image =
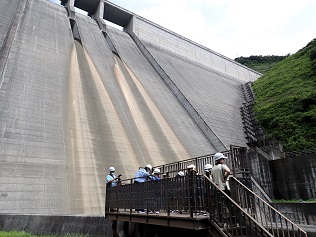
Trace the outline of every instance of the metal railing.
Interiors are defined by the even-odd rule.
[[[180,161],[154,167],[160,169],[162,174],[163,172],[168,177],[172,177],[176,176],[177,172],[175,171],[183,171],[187,170],[187,167],[192,164],[195,165],[197,170],[199,174],[202,174],[204,170],[204,166],[207,164],[215,165],[215,162],[213,158],[215,154],[208,154],[210,155],[201,156],[193,158]],[[242,176],[247,176],[249,171],[248,166],[247,156],[247,152],[246,148],[237,146],[231,145],[230,150],[220,151],[229,158],[226,161],[228,167],[230,167],[232,171],[234,176],[238,173],[242,173]]]
[[[107,212],[111,210],[118,211],[123,209],[133,214],[137,210],[143,210],[147,215],[153,211],[162,211],[167,213],[167,216],[170,216],[172,211],[177,211],[177,213],[185,213],[192,218],[197,214],[204,214],[208,213],[210,221],[214,227],[218,228],[227,235],[232,237],[239,236],[248,236],[269,237],[273,236],[262,226],[258,222],[255,218],[250,215],[209,179],[205,176],[192,174],[188,174],[181,176],[153,181],[149,181],[142,183],[131,183],[133,180],[126,180],[120,185],[116,187],[107,188],[106,197],[106,206]]]
[[[221,228],[227,235],[232,237],[243,236],[253,236],[262,237],[273,236],[269,231],[264,228],[261,224],[250,215],[233,200],[226,192],[222,190],[206,176],[204,176],[206,185],[206,196],[208,211],[210,216],[210,220],[212,224]]]
[[[154,193],[165,196],[164,197],[172,198],[171,195],[177,195],[174,197],[180,200],[175,203],[182,203],[179,201],[188,199],[185,193],[175,194],[174,190],[182,189],[188,193],[188,180],[184,178],[183,179],[176,177],[179,171],[187,172],[187,167],[192,164],[196,166],[196,170],[201,174],[203,172],[205,164],[215,164],[214,158],[214,154],[210,154],[177,162],[167,164],[155,167],[156,168],[160,168],[161,173],[165,175],[164,179],[155,183],[151,182],[139,183],[136,190],[133,185],[133,179],[124,180],[121,182],[125,185],[121,185],[113,189],[107,188],[106,197],[107,207],[111,209],[119,208],[134,209],[141,209],[141,208],[148,210],[150,206],[147,209],[147,205],[150,205],[150,199],[154,199],[151,195]],[[242,172],[247,171],[246,148],[231,145],[229,150],[221,152],[230,158],[226,160],[228,166],[232,168],[234,175],[237,169]],[[173,206],[172,202],[164,200],[164,201],[159,202],[160,208],[163,208],[167,210],[180,210],[194,212],[202,209],[206,209],[204,206],[196,209],[192,207],[187,203],[180,206]],[[198,186],[203,184],[194,184],[198,190],[204,189]],[[167,192],[168,188],[172,191]],[[144,208],[144,203],[146,203],[146,207]],[[164,186],[164,190],[160,189]],[[117,207],[119,203],[121,207]],[[201,177],[198,174],[197,177]],[[177,180],[177,182],[173,181]]]
[[[146,210],[147,214],[152,211],[164,211],[169,216],[172,211],[176,211],[179,213],[186,213],[193,217],[194,213],[202,213],[209,216],[210,220],[214,227],[230,236],[275,236],[307,237],[307,233],[250,190],[251,183],[246,187],[243,183],[251,182],[248,171],[246,148],[241,147],[231,146],[229,151],[222,152],[230,158],[227,161],[227,165],[232,168],[234,176],[238,173],[243,174],[238,176],[244,181],[242,183],[234,177],[230,177],[231,197],[221,190],[206,176],[199,174],[192,174],[187,171],[187,166],[193,164],[196,166],[198,171],[202,171],[205,164],[214,164],[213,155],[208,155],[164,165],[158,167],[166,176],[162,180],[149,181],[142,183],[133,183],[133,179],[123,180],[121,184],[117,187],[107,188],[106,195],[106,212],[113,210],[123,209],[128,210],[132,214],[136,210]],[[186,176],[177,176],[178,171],[186,171]]]
[[[141,183],[133,183],[133,179],[125,180],[122,181],[121,185],[114,187],[108,187],[106,193],[106,207],[107,211],[114,209],[116,210],[121,209],[129,210],[131,214],[136,210],[145,210],[147,214],[151,211],[158,211],[162,210],[166,212],[170,215],[170,212],[175,210],[181,213],[186,212],[193,218],[193,213],[204,211],[206,210],[206,205],[204,200],[205,194],[204,179],[202,175],[186,174],[188,175],[149,181]]]
[[[303,237],[307,237],[307,233],[286,217],[274,208],[268,203],[262,199],[254,193],[247,187],[237,179],[235,177],[231,177],[230,182],[233,192],[232,194],[239,206],[251,216],[274,236],[284,236]]]

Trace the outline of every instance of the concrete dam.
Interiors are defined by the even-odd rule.
[[[0,0],[0,195],[0,212],[9,214],[88,215],[102,215],[104,211],[105,178],[109,166],[115,166],[117,174],[121,173],[125,179],[133,177],[138,168],[149,163],[154,166],[227,150],[231,144],[246,147],[246,142],[240,111],[244,99],[241,84],[256,80],[260,74],[235,62],[228,58],[164,28],[110,2],[102,0],[68,0],[59,5],[46,0]],[[121,26],[123,30],[109,26],[105,20]],[[87,16],[77,13],[75,7],[88,12]]]

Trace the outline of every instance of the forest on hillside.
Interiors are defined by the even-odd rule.
[[[286,151],[297,151],[312,148],[316,148],[316,39],[314,39],[303,48],[296,53],[292,55],[287,56],[268,70],[263,76],[256,80],[253,84],[253,88],[256,96],[255,103],[255,111],[258,122],[260,123],[268,136],[281,142]],[[252,58],[258,63],[261,56]],[[271,61],[276,60],[272,56]]]
[[[285,56],[268,55],[268,56],[257,55],[253,55],[249,57],[239,57],[234,59],[235,61],[252,69],[263,74],[267,73],[271,68],[289,56],[291,56],[289,54]]]

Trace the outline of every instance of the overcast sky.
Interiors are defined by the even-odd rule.
[[[309,42],[316,37],[316,0],[110,0],[114,3],[155,23],[164,27],[223,55],[233,59],[237,57],[243,56],[247,57],[251,55],[280,55],[293,54],[303,47]]]

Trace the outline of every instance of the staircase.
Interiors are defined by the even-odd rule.
[[[131,222],[148,223],[163,226],[189,228],[198,230],[207,228],[209,236],[246,237],[254,236],[263,237],[273,236],[284,237],[307,237],[307,233],[291,221],[254,193],[244,184],[251,183],[247,168],[247,161],[244,148],[231,146],[231,150],[223,152],[229,157],[228,161],[230,167],[233,167],[235,176],[230,178],[231,196],[219,189],[217,185],[209,178],[201,174],[192,174],[188,173],[184,176],[180,177],[176,175],[179,170],[186,171],[186,167],[191,164],[195,164],[198,170],[203,170],[204,165],[208,163],[213,164],[213,155],[204,156],[159,166],[161,172],[165,174],[166,178],[156,181],[150,181],[143,183],[133,183],[133,179],[122,181],[122,185],[107,189],[106,194],[106,217],[114,220],[127,220]],[[149,214],[151,210],[160,210],[160,214],[154,216]],[[142,209],[147,211],[142,214],[136,213],[133,209]],[[114,213],[109,210],[116,209]],[[177,210],[178,215],[172,211]]]
[[[233,191],[232,194],[232,205],[237,205],[239,210],[243,210],[249,216],[258,224],[265,229],[264,235],[268,231],[271,236],[280,236],[307,237],[307,233],[277,210],[268,203],[258,196],[247,187],[235,177],[231,177],[230,182]],[[238,213],[242,215],[244,213]]]

